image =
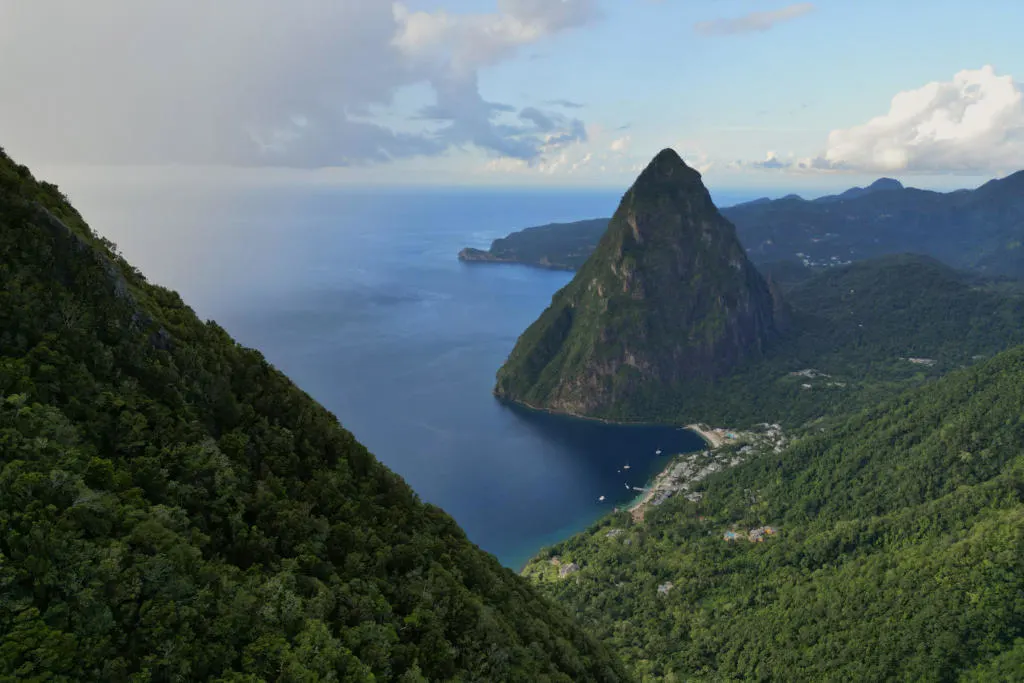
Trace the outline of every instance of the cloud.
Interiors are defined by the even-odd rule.
[[[518,107],[484,100],[479,91],[478,70],[513,57],[519,50],[599,18],[595,0],[499,0],[496,12],[477,14],[415,12],[383,0],[301,0],[292,4],[268,0],[221,0],[211,3],[165,0],[125,3],[115,0],[52,0],[4,5],[0,27],[0,143],[30,163],[270,165],[304,167],[356,165],[445,152],[453,148],[474,147],[496,154],[536,160],[557,139],[577,138],[583,122],[544,112],[554,126],[544,128],[515,116]],[[432,103],[414,112],[408,93]]]
[[[612,141],[609,147],[610,151],[617,153],[625,153],[629,148],[631,140],[631,137],[627,135],[616,139]]]
[[[739,17],[717,19],[698,23],[694,25],[694,29],[699,35],[711,36],[730,35],[754,32],[764,32],[770,30],[777,24],[795,19],[813,12],[816,8],[814,4],[805,2],[792,4],[777,10],[753,12]]]
[[[552,116],[541,111],[533,107],[527,107],[520,111],[519,116],[521,119],[532,122],[541,132],[548,132],[554,129],[556,125]]]
[[[580,109],[585,107],[584,104],[564,99],[548,100],[546,104],[553,106],[557,106],[568,109]]]
[[[773,151],[762,161],[732,163],[733,168],[784,170],[808,172],[916,173],[929,174],[998,174],[1024,166],[1024,87],[1008,75],[999,76],[991,65],[980,69],[960,71],[947,81],[929,83],[919,88],[898,93],[891,101],[889,111],[862,124],[830,132],[825,150],[813,157],[780,159]]]
[[[766,169],[780,169],[790,167],[792,162],[780,160],[775,151],[769,151],[766,156],[765,160],[756,162],[751,162],[750,166],[755,168]]]
[[[930,83],[920,88],[899,93],[893,99],[888,113],[857,126],[831,132],[823,159],[829,166],[875,171],[948,172],[985,172],[1016,167],[1024,163],[1024,92],[1011,76],[998,76],[991,65],[977,70],[962,70],[949,81]]]

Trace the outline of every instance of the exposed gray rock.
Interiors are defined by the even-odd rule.
[[[559,577],[564,578],[570,575],[579,571],[580,569],[579,565],[573,562],[567,565],[562,566],[559,571]]]

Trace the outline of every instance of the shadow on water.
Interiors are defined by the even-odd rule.
[[[560,473],[561,489],[555,493],[562,500],[546,502],[545,508],[559,511],[559,524],[538,524],[532,528],[527,543],[503,548],[499,555],[506,565],[519,569],[538,550],[585,529],[602,516],[634,500],[645,486],[667,465],[672,455],[700,450],[706,445],[699,436],[688,430],[662,425],[621,425],[538,411],[495,399],[502,408],[515,422],[519,430],[534,434],[539,442],[551,446],[545,452],[545,468]]]

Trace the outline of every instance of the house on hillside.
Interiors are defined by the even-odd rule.
[[[765,526],[750,530],[748,537],[749,542],[763,542],[765,537],[775,535],[776,531],[772,526]]]

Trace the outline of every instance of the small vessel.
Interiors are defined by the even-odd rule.
[[[603,502],[605,500],[605,496],[603,495],[599,497],[599,502]]]
[[[656,455],[660,455],[662,454],[662,450],[661,449],[657,449],[655,452]]]
[[[628,491],[630,488],[628,483],[626,483],[625,486],[625,487]]]
[[[624,465],[623,468],[624,470],[628,470],[632,467],[631,466],[627,464],[628,465]]]

